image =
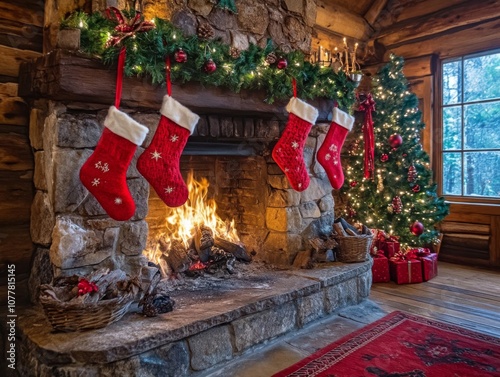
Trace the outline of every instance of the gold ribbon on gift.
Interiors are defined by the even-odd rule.
[[[412,281],[412,277],[411,264],[411,260],[408,260],[407,266],[408,264],[408,269],[409,283],[413,282]]]

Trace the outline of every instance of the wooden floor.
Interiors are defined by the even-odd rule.
[[[500,338],[500,272],[439,262],[439,275],[430,281],[418,284],[398,285],[392,282],[373,284],[369,300],[359,306],[347,309],[336,315],[331,316],[309,325],[294,334],[290,334],[270,344],[263,345],[222,366],[217,366],[201,374],[202,377],[267,377],[291,365],[323,347],[395,310],[399,310],[442,321],[455,324]]]
[[[500,337],[500,272],[439,262],[439,275],[426,283],[406,285],[397,285],[393,282],[373,284],[370,299],[375,302],[384,310],[388,312],[399,310],[459,325],[477,331]]]

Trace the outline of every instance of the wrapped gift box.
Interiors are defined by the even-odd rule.
[[[374,236],[374,242],[372,243],[372,247],[371,254],[373,255],[377,253],[378,251],[382,250],[387,258],[391,258],[400,251],[400,245],[397,236],[391,236],[387,234],[382,230],[376,229],[371,229]]]
[[[400,245],[398,241],[392,239],[384,242],[383,249],[387,258],[391,258],[392,257],[400,251]]]
[[[422,265],[423,281],[428,281],[435,277],[438,273],[438,269],[437,264],[438,254],[434,253],[431,253],[429,249],[425,248],[412,249],[417,259],[421,261]]]
[[[393,258],[389,261],[390,265],[390,274],[391,280],[395,281],[398,284],[419,283],[423,281],[422,270],[422,263],[419,259],[403,260],[396,260],[396,258]]]
[[[390,281],[389,264],[389,259],[382,254],[373,255],[372,276],[372,283],[386,282]]]

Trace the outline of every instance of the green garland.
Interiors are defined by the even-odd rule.
[[[153,84],[165,84],[165,56],[172,56],[181,47],[188,55],[188,61],[184,63],[175,63],[173,59],[171,74],[173,82],[182,83],[197,81],[204,85],[226,87],[235,92],[245,89],[265,89],[267,96],[265,101],[271,103],[276,99],[289,99],[292,95],[292,77],[296,78],[299,98],[308,99],[320,97],[336,100],[341,108],[350,111],[355,99],[353,82],[341,71],[335,74],[331,68],[322,68],[304,60],[304,55],[297,51],[286,53],[274,50],[270,39],[265,49],[252,44],[236,58],[231,57],[229,46],[217,41],[200,40],[197,36],[187,37],[168,21],[156,17],[153,21],[156,26],[153,30],[136,34],[134,37],[125,39],[122,43],[128,49],[124,71],[127,76],[149,76]],[[113,35],[115,24],[100,13],[87,14],[82,12],[76,12],[61,23],[61,27],[76,27],[81,29],[81,50],[90,54],[100,56],[105,64],[114,64],[117,60],[120,46],[105,47],[107,41]],[[287,69],[281,70],[265,62],[267,55],[272,52],[288,61]],[[210,74],[203,71],[203,67],[208,59],[212,59],[217,65],[216,71]]]

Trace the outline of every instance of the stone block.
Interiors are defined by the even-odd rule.
[[[310,49],[311,45],[311,28],[306,26],[298,19],[295,17],[289,16],[285,18],[284,25],[284,30],[290,41],[295,47],[303,51]]]
[[[157,348],[149,352],[139,355],[140,361],[140,370],[133,376],[151,376],[174,377],[184,376],[188,375],[189,367],[189,352],[186,342],[181,341],[179,342],[171,343]]]
[[[243,125],[244,123],[244,138],[250,138],[254,137],[255,129],[254,119],[250,118],[244,118]]]
[[[244,34],[235,30],[230,30],[231,42],[231,46],[236,48],[241,51],[247,50],[249,46],[248,36]]]
[[[280,132],[280,123],[276,120],[271,120],[267,122],[268,128],[268,137],[271,139],[278,139],[281,133]]]
[[[91,195],[82,184],[79,177],[80,168],[93,152],[90,149],[76,150],[63,149],[65,150],[57,150],[52,153],[52,157],[54,169],[54,178],[52,185],[48,181],[49,191],[51,186],[53,194],[51,196],[55,213],[66,213],[75,211],[81,204],[87,196]]]
[[[283,175],[283,172],[279,166],[273,161],[267,164],[267,171],[269,175]]]
[[[358,293],[357,282],[357,278],[353,278],[339,283],[337,285],[325,287],[324,290],[326,299],[325,300],[325,307],[326,313],[330,313],[335,312],[344,307],[357,304],[359,302]]]
[[[213,8],[214,4],[212,1],[208,0],[188,0],[188,7],[192,10],[197,14],[205,17],[209,15]]]
[[[266,224],[268,229],[280,232],[287,232],[285,231],[296,232],[300,227],[301,221],[300,212],[297,207],[290,207],[282,208],[268,207],[266,210]]]
[[[268,29],[269,34],[272,39],[278,46],[287,41],[287,38],[284,33],[283,28],[283,22],[282,20],[280,21],[270,20],[269,24]],[[279,13],[281,18],[283,20],[283,16]]]
[[[42,149],[42,151],[38,151],[34,153],[34,174],[33,178],[34,184],[36,189],[41,190],[47,191],[48,190],[45,171],[45,153]]]
[[[244,30],[257,34],[262,35],[266,32],[267,27],[269,23],[269,16],[267,8],[264,4],[260,2],[256,2],[252,0],[237,0],[236,4],[238,11],[237,17],[239,26]]]
[[[94,148],[99,140],[105,127],[99,123],[96,116],[94,115],[82,113],[76,114],[71,114],[65,113],[58,117],[56,127],[57,127],[56,136],[57,137],[56,142],[57,146],[71,148]]]
[[[241,118],[235,118],[233,119],[234,127],[234,136],[240,138],[244,136],[244,126],[243,119]]]
[[[49,195],[45,192],[41,191],[37,191],[31,207],[31,215],[30,232],[32,241],[37,244],[48,246],[52,240],[52,232],[55,222],[55,217]]]
[[[237,352],[241,352],[255,345],[283,334],[297,327],[296,326],[297,311],[293,302],[288,302],[278,307],[265,311],[238,319],[232,322],[232,325],[235,337],[235,347]]]
[[[49,249],[45,248],[37,248],[34,253],[30,275],[28,281],[29,290],[31,302],[36,305],[39,301],[40,285],[44,284],[48,284],[52,282],[53,276],[53,271],[50,259],[49,253]]]
[[[284,0],[284,4],[287,10],[291,12],[297,13],[302,15],[304,8],[303,0]]]
[[[332,188],[328,180],[324,180],[317,178],[311,178],[309,187],[305,190],[301,192],[301,203],[319,200],[326,195],[332,193]]]
[[[232,13],[218,7],[214,7],[208,16],[207,19],[211,26],[218,29],[226,30],[237,29],[237,20],[236,15]]]
[[[298,206],[300,202],[300,193],[292,189],[286,190],[272,190],[267,203],[268,207],[277,207],[282,208],[292,206]]]
[[[33,108],[30,114],[29,137],[31,146],[36,150],[40,150],[44,149],[43,140],[43,134],[45,118],[45,112],[37,108]]]
[[[99,372],[101,377],[131,377],[138,376],[141,370],[140,357],[138,356],[134,356],[129,358],[115,362],[105,364],[101,366]]]
[[[209,329],[201,333],[188,338],[188,343],[191,354],[191,368],[195,370],[203,370],[224,361],[232,359],[233,353],[233,349],[231,341],[230,326],[226,325]]]
[[[306,25],[313,28],[316,22],[317,10],[317,5],[315,0],[304,0],[305,2],[304,10],[303,12],[304,18]]]
[[[213,137],[219,137],[220,135],[220,120],[218,116],[212,115],[210,116],[208,116],[209,130],[209,135]]]
[[[200,116],[200,119],[198,123],[195,131],[196,135],[201,136],[208,136],[209,134],[209,127],[207,119],[205,116]]]
[[[313,202],[310,202],[302,203],[299,208],[302,218],[319,218],[321,215],[320,209],[316,203],[312,201]]]
[[[358,287],[358,300],[361,300],[369,296],[372,284],[372,271],[368,271],[357,277],[358,279],[357,283]]]
[[[319,318],[323,317],[325,314],[324,296],[324,292],[318,292],[311,295],[303,297],[297,299],[297,315],[298,323],[299,327],[302,327],[308,323]]]
[[[185,36],[192,36],[196,34],[197,28],[197,20],[195,15],[186,9],[181,9],[175,13],[172,17],[171,22],[182,31]]]
[[[269,233],[264,242],[263,249],[267,251],[266,259],[271,263],[291,265],[297,252],[302,249],[302,239],[301,235],[284,232],[269,232]]]
[[[277,189],[289,189],[291,188],[288,180],[285,175],[269,175],[268,178],[268,182],[271,187]],[[307,191],[309,190],[305,190],[303,193]]]
[[[332,213],[325,212],[320,217],[316,219],[312,219],[313,221],[302,231],[301,236],[305,239],[310,239],[318,236],[319,235],[326,235],[331,234],[333,225],[334,217]]]
[[[138,147],[134,154],[134,155],[129,166],[127,170],[126,177],[129,178],[138,178],[142,177],[137,168],[137,161],[139,157],[143,152],[144,154],[144,148],[140,147]]]
[[[84,228],[81,223],[69,217],[59,216],[56,221],[52,236],[52,244],[50,248],[50,258],[52,263],[56,266],[62,269],[67,269],[98,264],[113,254],[112,248],[103,248],[104,240],[104,232]]]
[[[119,251],[126,255],[140,255],[145,248],[147,239],[148,231],[148,223],[144,220],[134,222],[128,222],[122,226],[120,230],[119,243]]]
[[[329,212],[333,211],[334,207],[334,200],[332,195],[327,195],[320,199],[318,204],[319,208],[322,212]]]
[[[226,137],[232,137],[234,133],[233,128],[233,123],[232,118],[228,117],[222,117],[220,120],[220,126],[221,136]]]
[[[66,366],[48,366],[41,363],[39,372],[38,377],[100,377],[99,368],[94,365]],[[125,377],[127,375],[120,375]]]
[[[131,192],[133,198],[136,205],[136,209],[135,214],[132,219],[135,220],[141,220],[147,217],[148,209],[148,201],[150,186],[148,182],[143,178],[136,178],[127,180],[128,186]]]

